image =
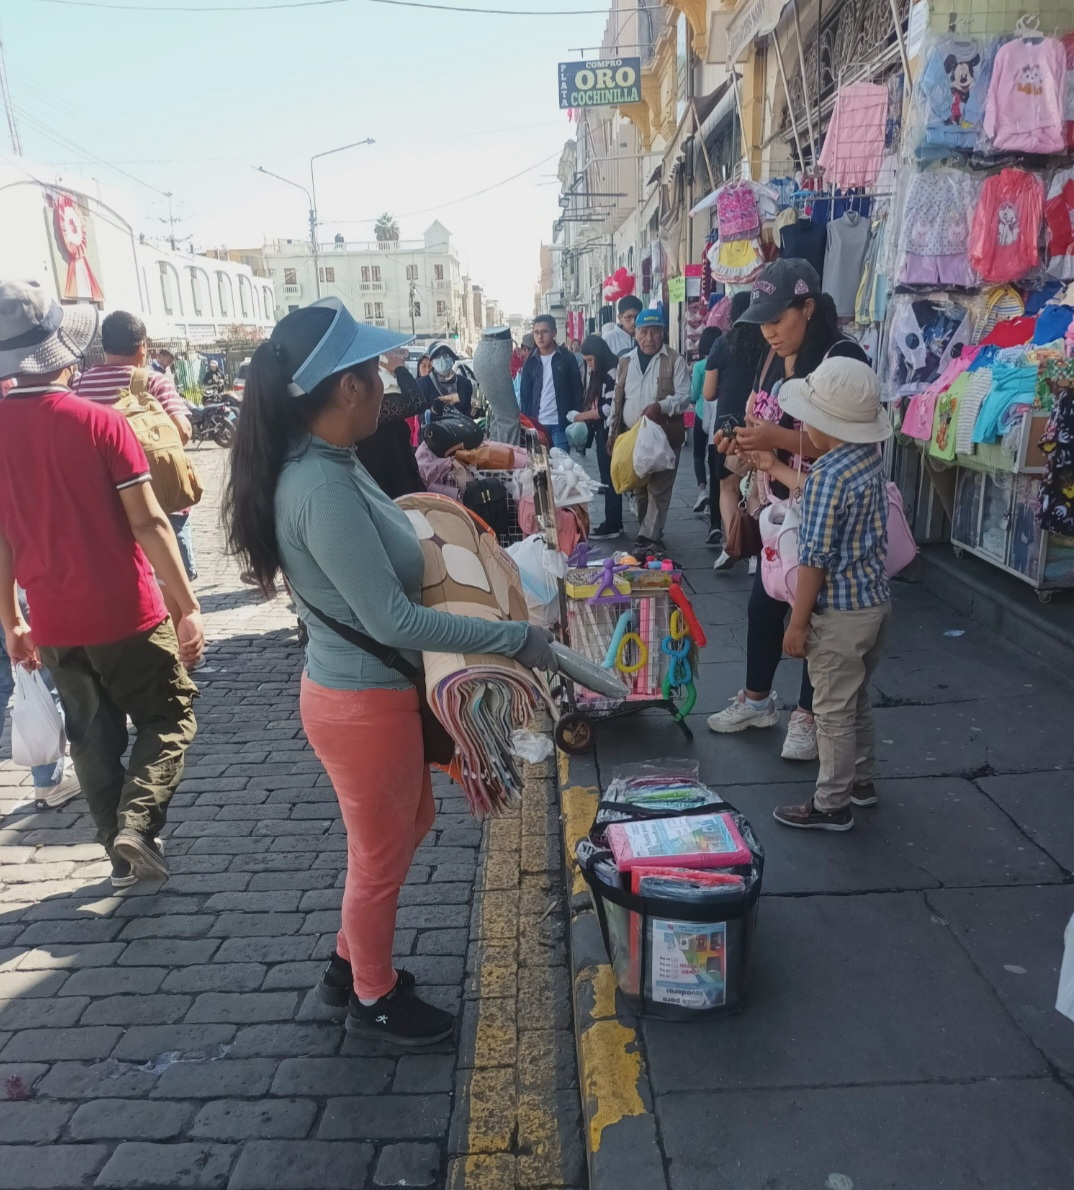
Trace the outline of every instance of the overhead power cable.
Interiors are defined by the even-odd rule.
[[[277,0],[246,5],[236,4],[185,5],[179,4],[123,4],[100,0],[37,0],[38,3],[49,3],[65,6],[128,12],[174,13],[179,12],[204,14],[230,12],[244,13],[321,7],[358,2],[435,11],[490,15],[546,17],[552,16],[607,15],[607,8],[554,10],[504,9],[429,3],[418,0]]]

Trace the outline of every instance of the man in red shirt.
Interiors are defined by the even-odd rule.
[[[197,690],[183,666],[196,664],[205,643],[200,610],[185,573],[170,524],[153,494],[146,455],[124,417],[109,407],[73,396],[67,384],[97,330],[97,310],[89,305],[60,306],[34,281],[0,281],[0,380],[14,378],[18,383],[0,403],[0,619],[12,661],[49,667],[64,705],[73,763],[103,845],[113,861],[113,884],[120,888],[140,878],[166,879],[169,873],[158,842],[168,803],[182,775],[185,754],[196,728],[192,702]],[[153,572],[174,596],[179,614],[175,628],[168,616]],[[16,598],[16,582],[25,589],[34,631],[22,619]],[[138,731],[126,770],[121,762],[128,743],[127,715]]]
[[[72,384],[73,391],[83,398],[114,405],[120,392],[130,387],[135,370],[143,370],[147,393],[157,400],[175,425],[184,444],[191,439],[191,427],[188,408],[178,393],[169,374],[146,367],[148,355],[147,333],[144,321],[125,311],[115,311],[105,317],[101,324],[101,342],[105,355],[105,363],[91,367]],[[198,576],[194,563],[190,527],[191,509],[168,515],[179,544],[180,554],[189,579],[193,582]]]

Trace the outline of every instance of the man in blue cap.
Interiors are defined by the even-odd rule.
[[[682,356],[666,344],[663,319],[660,310],[651,308],[641,311],[636,320],[636,347],[620,360],[610,425],[608,450],[612,451],[617,434],[633,427],[641,417],[647,417],[664,430],[675,455],[675,468],[649,474],[645,488],[636,493],[640,526],[634,550],[644,553],[660,545],[671,501],[680,451],[685,439],[684,413],[690,403],[690,387],[688,369]]]

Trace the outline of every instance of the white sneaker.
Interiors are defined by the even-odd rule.
[[[734,566],[736,560],[723,549],[721,553],[714,563],[713,568],[715,572],[719,572],[729,570]]]
[[[693,513],[699,513],[708,509],[709,503],[709,497],[707,489],[703,487],[699,487],[697,498],[692,508]]]
[[[53,786],[39,787],[35,789],[35,799],[39,806],[50,808],[59,808],[74,798],[78,796],[81,791],[79,782],[76,776],[72,774],[63,776],[60,782]]]
[[[818,759],[817,734],[815,720],[803,711],[795,710],[792,714],[781,753],[782,758],[795,761],[812,761]]]
[[[748,562],[748,575],[753,576],[757,573],[758,557],[751,557]]]
[[[727,709],[708,718],[707,722],[710,730],[719,733],[738,733],[752,727],[762,728],[777,725],[780,721],[781,715],[777,704],[775,691],[771,691],[766,707],[759,709],[755,708],[748,703],[744,691],[740,691],[736,697],[731,700]]]

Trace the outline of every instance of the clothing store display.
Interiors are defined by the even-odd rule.
[[[973,287],[978,283],[967,260],[972,214],[978,203],[979,182],[969,172],[952,169],[933,169],[914,175],[906,196],[899,237],[899,247],[902,257],[898,275],[898,283],[910,285]]]
[[[757,200],[750,183],[745,182],[730,184],[721,188],[717,193],[716,204],[717,218],[721,241],[729,241],[755,238],[760,232],[760,217]]]
[[[973,433],[981,407],[989,392],[992,384],[992,371],[988,367],[971,372],[956,418],[955,450],[957,455],[967,455],[972,453],[974,446]]]
[[[825,254],[827,242],[826,229],[807,219],[799,219],[795,224],[783,228],[780,234],[780,255],[784,258],[799,258],[807,260],[821,277],[823,275]]]
[[[1062,44],[1054,38],[1016,37],[1002,45],[996,54],[987,96],[983,128],[987,140],[996,151],[1041,154],[1061,153],[1066,146],[1065,129],[1066,53]]]
[[[955,441],[958,412],[963,393],[969,384],[969,377],[965,372],[957,377],[948,390],[939,395],[936,405],[933,433],[929,448],[929,452],[932,457],[945,461],[953,461],[955,454]]]
[[[483,398],[489,409],[488,436],[496,442],[516,445],[520,440],[519,406],[514,394],[511,372],[512,340],[510,327],[485,328],[474,355],[474,373]]]
[[[1039,238],[1043,209],[1043,185],[1037,176],[1018,169],[1009,168],[987,178],[983,184],[972,222],[968,256],[971,265],[985,281],[999,283],[1017,280],[1039,265]]]
[[[828,224],[823,289],[833,298],[839,318],[854,318],[855,304],[870,236],[870,220],[854,212],[850,212]]]
[[[1031,341],[1037,321],[1030,316],[1019,316],[996,323],[986,336],[981,339],[980,346],[987,347],[1009,348],[1023,346]]]
[[[818,163],[825,171],[825,180],[831,179],[837,187],[872,186],[876,181],[884,151],[888,104],[887,85],[859,82],[839,89]]]
[[[1046,228],[1046,268],[1051,276],[1062,281],[1074,281],[1074,168],[1056,173],[1049,186],[1047,200],[1044,207],[1044,216]]]
[[[960,355],[959,344],[966,332],[962,330],[967,320],[963,311],[924,299],[907,300],[902,298],[892,318],[890,328],[889,361],[890,381],[897,395],[906,396],[922,390],[939,377],[953,357]]]
[[[1033,345],[1045,345],[1064,339],[1074,319],[1074,308],[1058,305],[1050,305],[1043,308],[1037,318],[1037,322],[1032,341]]]
[[[718,240],[708,249],[707,256],[711,269],[713,281],[725,285],[745,285],[752,281],[764,266],[765,262],[757,238],[725,241]]]
[[[883,322],[886,316],[888,289],[888,278],[881,265],[884,255],[888,225],[887,220],[883,218],[873,221],[860,282],[855,300],[855,321],[861,324],[878,323]]]
[[[958,152],[970,153],[975,147],[984,119],[995,52],[995,43],[976,38],[951,36],[936,42],[930,50],[915,89],[922,106],[923,124],[920,141],[916,150],[919,160],[933,160]]]
[[[974,443],[997,442],[1000,436],[999,428],[1002,417],[1010,405],[1032,403],[1036,389],[1037,379],[1037,366],[1006,366],[999,363],[992,371],[992,380],[990,389],[981,406],[974,428],[972,437]]]
[[[1036,509],[1036,519],[1041,528],[1067,536],[1074,536],[1074,389],[1067,388],[1060,390],[1039,446],[1046,460],[1046,470],[1042,481]]]

